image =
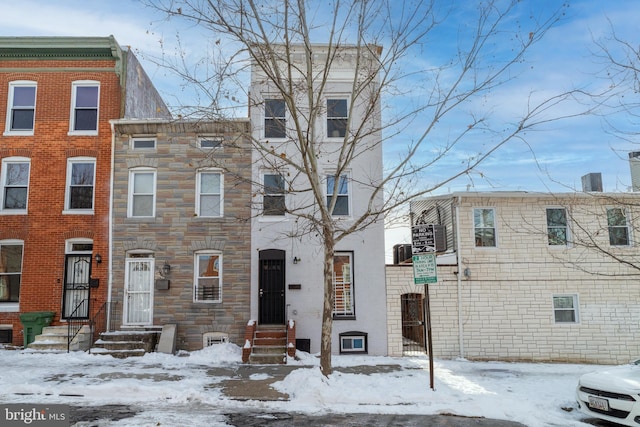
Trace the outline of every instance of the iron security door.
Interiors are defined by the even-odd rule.
[[[72,255],[70,254],[65,256],[65,274],[63,294],[63,319],[88,319],[89,307],[91,267],[91,255]]]
[[[423,294],[413,293],[401,295],[402,334],[403,338],[403,351],[408,352],[425,352],[425,330],[423,298]]]
[[[128,325],[148,325],[152,323],[153,283],[154,260],[151,258],[133,258],[126,261],[127,267],[125,281],[124,323]]]
[[[266,250],[260,252],[259,259],[259,324],[285,324],[285,252],[278,250]]]

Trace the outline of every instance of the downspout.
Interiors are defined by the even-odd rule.
[[[456,244],[457,266],[458,273],[457,276],[457,286],[458,308],[458,326],[460,359],[464,359],[464,343],[463,336],[462,295],[462,266],[461,245],[459,219],[459,209],[462,197],[458,196],[457,201],[454,206],[455,208],[455,224]]]
[[[113,275],[112,268],[113,246],[113,202],[114,184],[115,156],[115,129],[114,122],[110,120],[111,132],[111,157],[110,180],[110,188],[109,207],[108,211],[109,215],[108,224],[108,240],[109,244],[108,257],[108,285],[107,308],[108,306],[107,315],[107,324],[106,326],[107,332],[111,332],[112,297]]]

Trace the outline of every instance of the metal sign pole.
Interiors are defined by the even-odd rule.
[[[428,284],[424,284],[425,292],[425,312],[427,343],[427,350],[429,358],[429,368],[430,384],[430,388],[435,391],[434,378],[434,366],[433,359],[432,338],[432,334],[430,314],[430,305],[429,288]]]

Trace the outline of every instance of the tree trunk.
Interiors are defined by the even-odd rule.
[[[321,340],[320,367],[321,371],[325,376],[329,376],[332,372],[331,356],[332,352],[332,327],[334,300],[333,275],[333,267],[334,245],[333,230],[328,230],[325,226],[324,245],[324,298]]]

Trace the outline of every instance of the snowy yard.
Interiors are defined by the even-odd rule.
[[[317,358],[306,353],[298,353],[299,360],[289,363],[301,366],[280,381],[274,381],[273,388],[289,395],[289,401],[237,401],[226,396],[219,385],[225,378],[211,374],[211,367],[232,367],[241,365],[241,348],[231,344],[219,344],[200,351],[175,355],[151,353],[143,357],[120,360],[112,357],[82,353],[47,354],[15,350],[0,350],[0,360],[4,368],[0,372],[0,403],[66,404],[84,406],[118,404],[139,406],[144,409],[134,417],[109,424],[118,426],[173,425],[189,413],[189,419],[197,426],[199,416],[207,425],[215,425],[215,415],[231,411],[299,412],[318,415],[325,413],[438,414],[443,413],[517,421],[531,427],[566,426],[589,426],[579,420],[585,418],[577,411],[574,396],[576,383],[581,374],[598,369],[596,365],[473,362],[462,360],[435,360],[435,391],[429,388],[428,358],[422,356],[398,358],[362,356],[333,356],[334,367],[378,366],[380,371],[369,375],[336,371],[327,379],[319,373]],[[248,381],[268,379],[262,373],[250,377]],[[395,369],[382,369],[391,364]]]

